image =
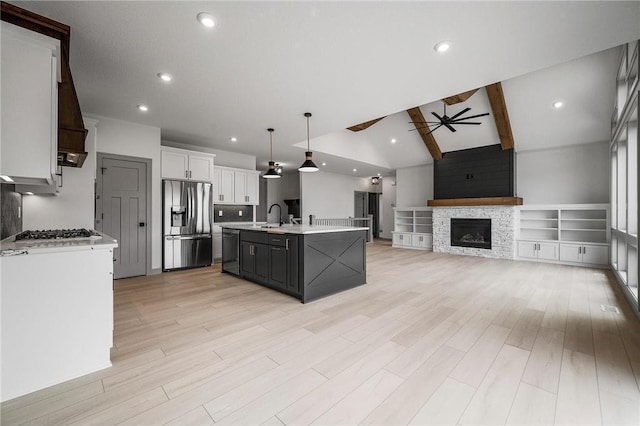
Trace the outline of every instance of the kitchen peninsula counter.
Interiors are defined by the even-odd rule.
[[[366,283],[366,235],[368,228],[360,227],[305,225],[267,225],[223,225],[223,229],[233,229],[239,232],[238,250],[240,266],[239,277],[290,295],[300,299],[303,303],[334,294]]]
[[[113,345],[113,260],[118,241],[101,233],[89,239],[32,241],[24,240],[16,242],[14,236],[0,242],[1,336],[1,373],[0,400],[4,401],[111,366],[110,350]]]

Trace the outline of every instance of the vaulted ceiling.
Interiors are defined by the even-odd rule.
[[[412,132],[406,110],[420,105],[424,115],[443,110],[440,99],[501,81],[517,150],[523,150],[606,140],[612,101],[617,52],[611,48],[640,37],[640,2],[633,2],[311,2],[28,2],[10,2],[72,26],[71,65],[83,112],[160,127],[164,139],[255,155],[266,165],[269,143],[267,127],[274,127],[274,159],[294,168],[302,162],[306,143],[305,111],[313,112],[311,120],[312,149],[317,163],[327,162],[326,170],[365,176],[433,161],[416,131]],[[483,117],[481,126],[462,126],[455,134],[443,127],[433,133],[442,152],[499,142],[492,117]],[[474,113],[491,111],[483,89],[467,100],[448,109],[471,107]],[[208,31],[197,23],[196,14],[205,11],[213,15],[217,25]],[[357,133],[345,128],[386,116],[383,120]],[[453,47],[445,54],[435,53],[434,44],[449,39]],[[157,79],[158,72],[169,72],[175,79],[168,85]],[[550,106],[556,98],[566,100],[562,111],[554,111]],[[146,114],[135,109],[138,103],[150,106]]]

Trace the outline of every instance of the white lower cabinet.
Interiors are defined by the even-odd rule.
[[[598,265],[607,265],[608,261],[608,247],[604,245],[580,244],[564,244],[560,244],[560,260],[567,262],[580,263]]]
[[[559,244],[557,243],[544,242],[528,241],[518,241],[518,257],[523,258],[545,260],[559,260]]]
[[[411,246],[411,234],[409,233],[393,233],[393,237],[392,244],[395,247],[404,247]]]
[[[432,249],[432,234],[404,233],[393,232],[393,247],[411,248],[428,250]]]
[[[213,259],[217,261],[221,260],[222,258],[222,233],[220,232],[215,232],[212,234],[213,238]]]
[[[428,249],[432,249],[432,240],[433,242],[432,234],[411,234],[411,246],[417,248]]]

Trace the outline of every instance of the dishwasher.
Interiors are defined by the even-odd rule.
[[[240,231],[238,230],[223,228],[222,237],[222,271],[230,273],[239,276],[240,268],[240,246],[239,237]]]

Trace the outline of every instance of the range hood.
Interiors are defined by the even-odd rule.
[[[59,166],[82,167],[87,155],[85,148],[85,140],[88,132],[85,128],[69,65],[70,27],[58,22],[2,1],[0,19],[7,22],[56,39],[60,40],[61,53],[61,82],[58,86],[58,156]]]

